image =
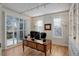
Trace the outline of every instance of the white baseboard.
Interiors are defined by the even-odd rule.
[[[52,42],[52,44],[54,44],[62,46],[68,46],[68,44],[62,43]]]

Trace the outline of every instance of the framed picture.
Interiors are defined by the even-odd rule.
[[[44,30],[51,30],[51,24],[44,24]]]

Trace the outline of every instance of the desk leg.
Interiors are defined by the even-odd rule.
[[[45,55],[46,57],[46,53],[45,51]]]
[[[24,44],[23,42],[23,48],[22,46],[23,49],[23,53],[24,51]]]
[[[51,46],[50,48],[50,55],[51,53]]]
[[[46,44],[44,47],[45,52],[44,50],[45,54],[46,57],[47,53],[46,55],[47,52],[46,49],[47,51],[46,46],[47,48]]]
[[[52,47],[52,43],[50,41],[50,55],[51,53]]]

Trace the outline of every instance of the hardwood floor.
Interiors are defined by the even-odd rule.
[[[4,51],[3,52],[4,55],[7,56],[44,56],[44,53],[41,52],[30,48],[28,47],[26,47],[24,52],[23,53],[22,46],[23,45],[18,45],[20,46],[17,46],[13,48],[8,49]],[[49,56],[68,56],[68,48],[63,46],[53,45],[52,46],[52,54],[51,55],[48,53]]]
[[[69,52],[68,51],[68,47],[61,46],[57,45],[53,45],[52,48],[52,55],[55,56],[68,56]]]

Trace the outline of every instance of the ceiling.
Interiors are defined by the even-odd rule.
[[[70,6],[70,4],[66,3],[4,3],[2,4],[4,8],[5,7],[9,9],[17,12],[23,14],[33,17],[33,16],[37,16],[46,14],[58,12],[68,10]]]

